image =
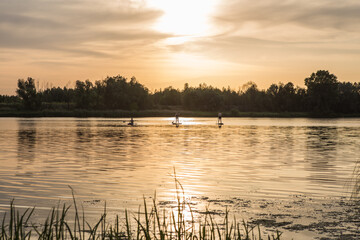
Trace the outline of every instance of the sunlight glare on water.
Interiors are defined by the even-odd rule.
[[[220,130],[215,124],[217,118],[180,118],[182,125],[178,128],[171,125],[173,118],[143,118],[135,119],[136,127],[127,126],[128,119],[92,119],[58,118],[27,119],[23,118],[0,118],[0,125],[0,211],[14,197],[19,205],[51,207],[60,199],[71,200],[70,185],[75,191],[77,198],[86,202],[106,200],[110,209],[136,209],[144,196],[153,196],[156,190],[157,198],[162,201],[173,201],[175,192],[174,167],[178,179],[184,187],[188,198],[197,201],[208,197],[219,198],[246,197],[250,199],[287,199],[300,194],[315,198],[334,197],[348,197],[352,190],[349,184],[356,163],[359,159],[359,144],[360,122],[355,119],[277,119],[255,118],[224,118],[225,125]]]

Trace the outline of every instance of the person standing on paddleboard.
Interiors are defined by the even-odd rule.
[[[218,113],[218,125],[222,125],[222,113]]]
[[[175,123],[178,124],[179,124],[179,115],[178,111],[175,115]]]

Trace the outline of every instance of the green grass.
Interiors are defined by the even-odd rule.
[[[80,211],[73,193],[73,204],[69,206],[64,205],[55,207],[50,211],[47,218],[44,223],[40,224],[31,221],[34,214],[35,208],[30,208],[22,212],[17,209],[12,200],[10,204],[9,216],[4,215],[1,225],[0,234],[0,240],[24,240],[37,239],[46,240],[50,239],[59,240],[69,239],[74,240],[83,240],[87,239],[92,240],[98,239],[121,240],[235,240],[259,240],[264,239],[280,240],[281,233],[277,231],[272,235],[263,235],[259,226],[248,225],[245,221],[239,222],[235,219],[231,220],[227,209],[222,220],[219,224],[214,220],[214,216],[208,211],[196,221],[190,205],[186,203],[184,196],[182,187],[180,183],[176,181],[177,191],[177,204],[175,208],[168,212],[164,209],[160,210],[155,197],[150,207],[145,198],[142,207],[139,207],[138,214],[132,214],[126,211],[122,219],[118,214],[111,222],[107,217],[106,204],[103,212],[96,222],[92,225],[86,220],[84,208]],[[192,219],[186,220],[185,216],[190,214]],[[68,213],[71,208],[74,210],[74,214]]]

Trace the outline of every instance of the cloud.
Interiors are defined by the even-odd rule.
[[[360,52],[360,2],[356,0],[337,1],[333,0],[296,0],[255,0],[218,0],[218,3],[206,25],[211,30],[200,34],[190,34],[183,36],[167,34],[156,30],[156,24],[168,13],[151,8],[150,0],[111,0],[105,1],[87,0],[0,0],[0,68],[8,70],[0,73],[1,88],[17,85],[12,81],[29,76],[62,84],[72,79],[98,79],[105,75],[120,74],[135,75],[148,86],[164,87],[167,82],[196,79],[205,81],[212,76],[230,76],[235,86],[239,78],[256,81],[276,82],[279,76],[298,76],[301,83],[305,75],[317,69],[336,69],[336,75],[349,76],[347,80],[359,79]],[[169,23],[167,28],[182,28],[191,21],[182,21],[181,16],[179,22]],[[186,17],[187,9],[174,9]]]
[[[357,30],[360,25],[360,2],[356,0],[332,1],[334,0],[316,0],[318,1],[304,0],[300,1],[294,0],[277,1],[273,0],[261,0],[257,1],[245,0],[231,0],[225,2],[219,6],[220,10],[219,14],[215,17],[215,21],[219,24],[231,24],[237,28],[241,27],[245,24],[251,22],[256,23],[263,28],[286,24],[288,23],[314,29],[329,28],[343,31],[358,32]]]
[[[353,61],[354,57],[360,53],[360,13],[360,1],[341,1],[325,0],[311,1],[307,0],[299,1],[289,0],[285,1],[265,0],[256,1],[246,0],[230,0],[221,2],[218,7],[218,11],[213,16],[213,22],[217,27],[217,34],[200,38],[194,41],[170,47],[171,51],[195,52],[199,54],[206,55],[210,58],[245,64],[268,66],[293,63],[302,64],[304,60],[313,63],[317,61],[329,62],[331,57],[336,57],[340,61]]]
[[[40,0],[2,0],[0,6],[0,48],[29,49],[37,49],[55,51],[71,52],[75,54],[105,56],[112,53],[114,49],[124,47],[123,42],[130,42],[141,41],[142,43],[151,44],[167,37],[169,35],[159,33],[153,30],[149,27],[162,13],[156,10],[150,9],[140,3],[136,5],[132,4],[133,1],[122,1],[105,3],[91,0],[77,0],[73,1],[57,0],[48,1]],[[94,48],[95,45],[102,47]]]

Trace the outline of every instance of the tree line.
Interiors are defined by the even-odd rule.
[[[310,112],[323,114],[338,113],[351,114],[360,112],[360,82],[355,83],[338,81],[337,77],[325,70],[319,70],[304,80],[305,88],[295,86],[292,82],[273,84],[267,89],[261,91],[254,82],[245,83],[240,90],[234,90],[229,87],[220,89],[204,84],[192,88],[187,82],[182,90],[169,87],[151,92],[143,85],[138,82],[135,77],[128,79],[119,75],[93,82],[89,81],[76,81],[75,88],[53,87],[38,92],[35,86],[34,78],[18,79],[17,96],[8,96],[0,95],[0,103],[21,103],[22,108],[26,110],[38,110],[57,107],[65,108],[69,110],[78,109],[101,110],[113,110],[117,109],[133,111],[151,109],[164,109],[169,108],[200,111],[230,111],[234,113],[239,112]]]

